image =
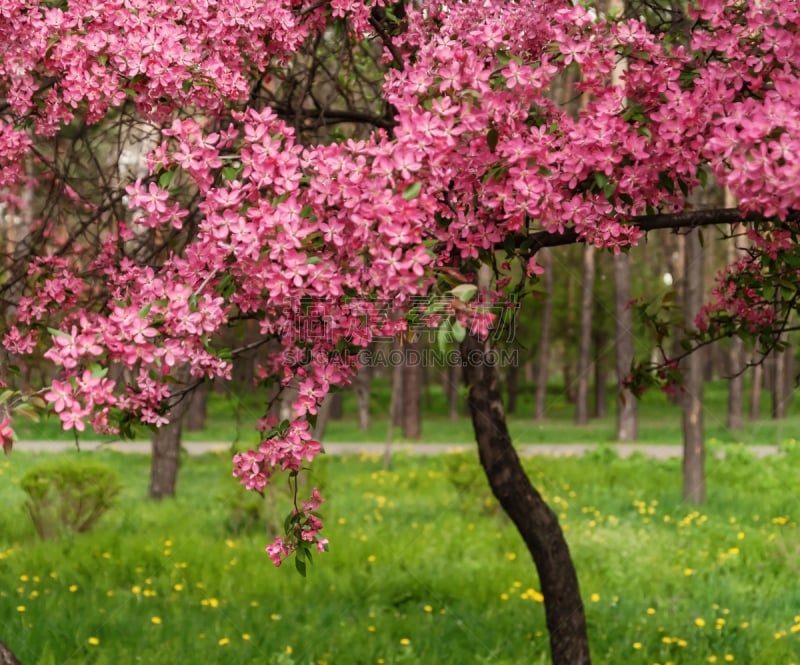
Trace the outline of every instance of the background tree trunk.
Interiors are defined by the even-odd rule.
[[[750,420],[754,421],[760,419],[761,397],[763,377],[763,364],[759,363],[752,367],[752,379],[750,395],[750,403],[749,414]]]
[[[729,350],[729,359],[730,377],[728,385],[727,427],[732,430],[740,430],[742,426],[743,394],[743,341],[738,337],[732,337]]]
[[[575,422],[579,425],[589,424],[589,392],[591,368],[591,352],[593,301],[595,265],[595,248],[588,244],[584,247],[583,256],[583,273],[580,312],[580,327],[578,351]]]
[[[454,363],[450,363],[446,370],[447,391],[448,403],[448,410],[449,420],[453,422],[457,421],[459,417],[459,399],[458,384],[460,377],[460,367]]]
[[[552,260],[549,249],[540,251],[537,255],[538,263],[545,269],[542,278],[542,285],[545,295],[541,318],[541,335],[537,354],[535,398],[535,411],[534,416],[536,420],[541,421],[546,417],[547,393],[547,386],[549,375],[550,339],[551,335],[553,312],[553,281]]]
[[[634,339],[632,313],[629,306],[631,299],[631,274],[628,254],[622,253],[614,257],[614,309],[616,325],[615,337],[617,386],[618,390],[616,417],[616,440],[621,441],[630,441],[638,439],[638,406],[636,398],[622,383],[630,372],[634,354]]]
[[[403,371],[402,412],[402,429],[404,438],[414,440],[419,439],[421,435],[421,406],[422,368],[420,360],[421,339],[417,335],[415,339],[406,343],[406,349],[411,352],[407,356]]]
[[[704,361],[702,352],[694,352],[685,359],[685,391],[682,396],[683,424],[683,499],[694,504],[702,504],[705,499],[705,482],[704,465],[705,457],[703,419],[703,378]],[[684,321],[687,331],[694,329],[694,318],[702,306],[703,264],[703,255],[699,230],[695,229],[686,234],[685,241]]]
[[[464,367],[464,376],[468,391],[468,403],[479,451],[480,459],[493,493],[520,533],[536,565],[542,590],[553,665],[589,665],[590,658],[585,617],[577,576],[566,541],[556,515],[549,507],[531,483],[511,442],[502,405],[498,372],[493,365],[476,362]],[[482,342],[469,334],[462,344],[462,357],[477,358],[477,352],[490,350],[488,342]]]
[[[368,366],[362,366],[357,370],[354,380],[357,402],[359,426],[362,431],[368,431],[370,424],[370,411],[369,407],[370,397],[370,385],[372,368]]]

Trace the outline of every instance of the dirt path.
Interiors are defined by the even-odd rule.
[[[622,457],[627,457],[637,452],[654,459],[665,459],[682,457],[682,445],[620,444],[610,445]],[[523,455],[569,456],[568,455],[580,456],[600,446],[591,444],[540,444],[518,446],[518,451]],[[417,454],[437,454],[460,451],[471,452],[475,446],[460,444],[422,444],[394,444],[392,448],[393,452]],[[386,444],[372,443],[329,443],[324,445],[327,453],[336,455],[351,454],[383,454]],[[92,441],[81,443],[81,449],[86,451],[100,449],[106,447],[122,452],[144,454],[150,454],[150,442],[131,442],[104,444]],[[56,452],[75,448],[72,442],[46,441],[21,441],[14,444],[15,450],[33,452]],[[209,442],[207,443],[185,443],[184,447],[190,455],[201,455],[209,452],[230,450],[230,444],[222,442]],[[760,458],[781,453],[777,446],[753,445],[746,448],[754,455]],[[725,452],[719,451],[718,456],[723,457]]]

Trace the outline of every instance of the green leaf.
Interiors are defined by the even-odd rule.
[[[138,313],[138,317],[143,319],[146,318],[150,311],[153,305],[153,303],[149,303],[140,309]]]
[[[437,345],[440,352],[446,352],[449,343],[453,340],[452,329],[452,322],[448,319],[440,325],[437,331]]]
[[[302,577],[306,577],[307,572],[307,568],[306,563],[299,558],[299,556],[295,556],[295,566],[297,571]],[[298,550],[299,555],[300,550]]]
[[[241,169],[233,166],[227,166],[223,168],[221,173],[224,180],[229,182],[238,179]]]
[[[477,293],[478,287],[472,284],[461,284],[451,289],[452,294],[461,301],[466,303],[471,301]]]
[[[499,131],[493,127],[488,130],[487,136],[487,144],[491,153],[495,153],[496,149],[499,139]]]
[[[402,197],[406,200],[412,200],[418,197],[421,191],[422,186],[421,182],[415,182],[407,187],[402,193]]]
[[[172,182],[175,175],[175,171],[173,170],[163,171],[159,177],[158,184],[163,189],[168,189]]]
[[[71,338],[71,335],[67,333],[60,330],[48,327],[47,329],[49,333],[53,336],[58,336],[67,338]]]
[[[463,342],[466,336],[466,329],[457,321],[451,325],[452,335],[456,342],[460,343]]]

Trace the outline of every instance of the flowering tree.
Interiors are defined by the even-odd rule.
[[[425,314],[462,347],[476,437],[489,481],[531,550],[542,580],[554,663],[589,663],[578,584],[558,522],[521,470],[505,425],[495,369],[484,359],[494,303],[540,272],[535,254],[542,247],[584,242],[619,253],[652,229],[747,223],[754,249],[723,277],[704,330],[712,334],[749,333],[767,341],[796,303],[799,120],[800,9],[792,1],[698,0],[690,8],[691,31],[664,36],[639,19],[611,20],[564,0],[406,5],[354,0],[233,0],[223,3],[170,0],[0,0],[0,190],[3,224],[4,383],[0,436],[10,449],[13,417],[31,408],[55,411],[66,429],[126,433],[134,422],[164,425],[170,408],[203,379],[228,379],[232,357],[246,349],[225,348],[221,332],[244,321],[255,321],[271,353],[258,374],[262,384],[296,389],[293,419],[263,418],[259,449],[235,455],[234,474],[247,488],[260,492],[281,471],[293,478],[322,451],[310,428],[330,386],[348,383],[356,368],[354,350],[406,328],[402,317],[387,316],[387,305],[404,312],[421,298],[438,297]],[[312,550],[325,551],[317,489],[297,498],[284,535],[266,548],[276,566],[293,553],[301,571]],[[734,192],[739,209],[705,211],[687,209],[685,195],[711,177]],[[46,386],[28,385],[14,375],[17,361],[39,354],[58,372]],[[568,75],[588,101],[574,118],[551,100],[547,90]],[[493,278],[477,283],[481,264],[491,266]]]

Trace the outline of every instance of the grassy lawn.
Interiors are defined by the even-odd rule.
[[[533,386],[522,386],[516,413],[509,415],[508,422],[513,439],[517,444],[556,443],[613,443],[615,435],[614,389],[608,391],[609,415],[593,419],[588,426],[574,426],[574,405],[568,404],[560,386],[553,386],[548,395],[548,418],[543,422],[533,421]],[[741,431],[731,431],[726,425],[727,384],[723,381],[708,383],[705,392],[704,419],[707,437],[723,445],[735,443],[779,445],[794,437],[800,429],[800,400],[792,400],[787,419],[777,421],[769,418],[769,393],[763,394],[761,419],[754,421],[745,420]],[[207,426],[202,432],[184,432],[185,441],[204,441],[256,443],[255,425],[263,413],[263,397],[255,393],[240,394],[229,392],[212,393],[209,401]],[[343,419],[329,422],[324,439],[330,442],[385,442],[387,438],[387,417],[390,401],[390,386],[384,381],[374,381],[371,397],[371,424],[366,432],[358,427],[355,395],[348,392],[343,395]],[[462,408],[462,414],[457,421],[449,421],[445,394],[439,384],[427,386],[423,398],[423,438],[425,442],[469,445],[474,442],[471,422]],[[678,444],[682,442],[680,409],[658,391],[651,391],[640,402],[640,443]],[[21,440],[71,439],[74,434],[61,432],[57,418],[51,416],[37,423],[19,418],[15,424]],[[394,427],[392,434],[394,441],[402,441],[402,432]],[[87,432],[80,438],[89,439],[98,437]],[[141,438],[148,438],[148,430],[142,430]]]
[[[242,528],[242,501],[225,455],[184,460],[177,500],[154,504],[146,499],[148,459],[107,452],[91,454],[122,472],[125,486],[119,505],[90,533],[58,541],[39,542],[24,511],[19,477],[42,458],[17,451],[0,465],[0,634],[26,665],[227,664],[291,665],[470,664],[514,665],[547,662],[547,639],[536,571],[513,528],[498,513],[472,455],[419,458],[397,456],[390,472],[375,458],[325,458],[314,473],[330,499],[323,506],[332,551],[316,558],[307,578],[301,578],[290,564],[274,570],[263,551],[267,526]],[[608,665],[734,663],[750,665],[787,665],[800,662],[800,540],[799,453],[785,457],[755,461],[743,452],[724,462],[709,460],[709,504],[698,511],[679,502],[680,461],[621,460],[599,454],[580,459],[527,459],[530,474],[560,515],[578,568],[588,616],[594,662]],[[285,497],[272,496],[280,505],[266,523],[282,519]]]

